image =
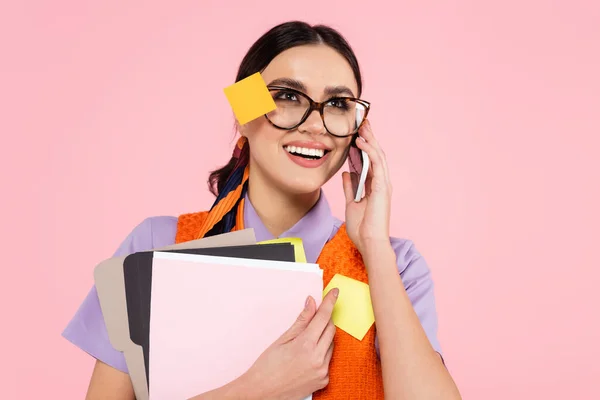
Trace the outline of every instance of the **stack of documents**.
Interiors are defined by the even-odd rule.
[[[285,239],[257,244],[252,230],[248,229],[184,243],[161,249],[106,260],[96,267],[94,277],[103,314],[112,346],[124,353],[137,400],[184,400],[227,384],[247,371],[262,352],[292,325],[303,308],[307,296],[312,296],[319,306],[323,292],[323,273],[317,264],[306,263],[301,241],[294,239]]]

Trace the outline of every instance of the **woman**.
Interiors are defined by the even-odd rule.
[[[132,231],[115,255],[123,255],[247,227],[253,228],[259,241],[280,237],[302,237],[309,262],[318,262],[324,270],[324,285],[337,272],[369,283],[376,323],[361,342],[331,324],[331,312],[337,296],[337,289],[329,292],[318,309],[310,297],[296,322],[256,360],[255,364],[240,378],[209,393],[200,394],[194,399],[301,399],[314,392],[314,399],[383,399],[383,392],[388,399],[459,399],[460,395],[442,361],[440,348],[436,336],[437,320],[429,269],[410,241],[389,237],[391,187],[384,153],[377,142],[367,119],[368,103],[357,99],[362,91],[361,73],[354,53],[341,35],[331,28],[291,22],[274,27],[253,45],[241,63],[236,82],[260,70],[278,106],[277,110],[238,128],[240,139],[229,164],[210,175],[209,183],[217,199],[210,211],[174,217],[156,217],[147,219]],[[111,347],[102,318],[96,291],[92,290],[64,333],[65,337],[97,359],[88,391],[88,399],[133,399],[134,395],[122,354]],[[351,144],[370,155],[371,164],[365,198],[357,203],[353,201],[353,180],[348,173],[343,173],[343,188],[346,199],[345,224],[333,217],[320,188],[345,164]],[[345,125],[340,118],[350,112],[355,120]],[[323,104],[308,113],[312,100]]]

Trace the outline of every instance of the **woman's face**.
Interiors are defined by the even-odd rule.
[[[275,127],[263,116],[241,127],[239,132],[247,137],[250,147],[250,179],[252,185],[269,185],[287,193],[296,195],[313,193],[321,188],[341,167],[346,159],[351,137],[339,138],[329,134],[318,111],[313,111],[301,125],[292,130],[282,130]],[[284,86],[299,90],[318,102],[327,100],[334,96],[358,97],[357,84],[351,67],[344,57],[328,46],[322,45],[305,45],[286,50],[273,59],[261,75],[267,85]],[[297,154],[304,152],[298,149],[315,149],[311,158]],[[313,159],[323,154],[320,159]]]

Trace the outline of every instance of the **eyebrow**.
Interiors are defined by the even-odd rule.
[[[289,78],[277,78],[269,83],[267,86],[285,86],[305,93],[308,91],[306,85],[300,81],[295,79]],[[351,89],[345,86],[341,85],[339,86],[327,86],[324,91],[325,95],[333,97],[343,95],[348,95],[351,97],[355,97]]]

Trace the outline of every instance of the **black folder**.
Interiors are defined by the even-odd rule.
[[[125,258],[123,265],[129,328],[131,340],[143,348],[147,384],[149,388],[149,359],[150,347],[149,342],[151,306],[152,269],[153,251],[133,253]],[[252,259],[259,260],[282,261],[295,262],[294,246],[290,243],[274,243],[272,244],[265,244],[211,248],[172,250],[166,250],[165,252]]]

